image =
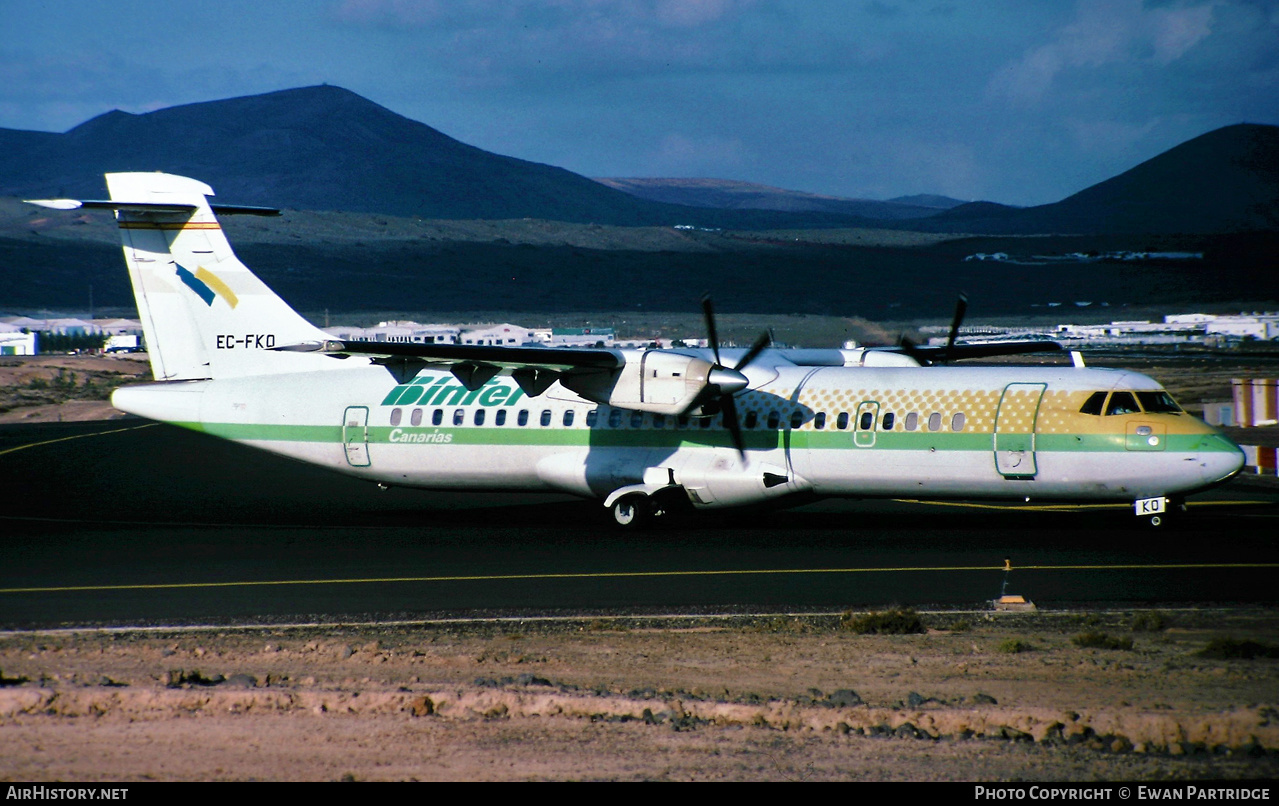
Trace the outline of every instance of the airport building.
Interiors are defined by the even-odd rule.
[[[9,329],[12,326],[0,325],[0,356],[28,356],[37,354],[37,334],[29,331],[25,332],[17,328]]]
[[[1246,340],[1279,340],[1279,313],[1267,312],[1231,315],[1183,314],[1165,316],[1162,321],[1138,320],[1123,320],[1093,325],[1061,324],[1045,327],[1005,327],[996,325],[970,326],[961,329],[961,337],[966,341],[989,341],[1042,338],[1059,342],[1069,349],[1085,349],[1093,347],[1184,345],[1224,346]],[[930,335],[929,345],[944,345],[950,328],[943,326],[928,326],[920,330]]]

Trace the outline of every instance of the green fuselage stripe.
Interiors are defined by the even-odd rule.
[[[673,449],[683,447],[732,447],[731,436],[721,428],[651,429],[566,428],[510,425],[501,427],[455,426],[402,427],[368,426],[367,441],[372,444],[437,445],[444,441],[419,443],[410,438],[415,435],[447,435],[450,445],[533,446],[561,447],[565,446]],[[793,450],[928,451],[988,452],[994,449],[991,432],[952,433],[948,432],[875,432],[874,446],[860,447],[854,443],[854,431],[743,431],[745,447],[754,451],[788,448]],[[230,440],[270,442],[343,443],[344,431],[342,425],[310,425],[177,422],[177,425]],[[1156,450],[1142,441],[1134,442],[1129,434],[1034,434],[1034,449],[1038,452],[1123,452]],[[1228,441],[1210,433],[1165,435],[1158,450],[1170,452],[1230,452],[1239,450]]]

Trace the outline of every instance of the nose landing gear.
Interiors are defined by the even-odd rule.
[[[1187,506],[1184,498],[1179,496],[1140,499],[1134,502],[1134,510],[1137,517],[1147,518],[1150,526],[1156,528],[1163,526],[1187,511]]]

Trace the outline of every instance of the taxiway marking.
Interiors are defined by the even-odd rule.
[[[105,431],[100,431],[63,437],[26,444],[0,450],[0,455],[3,455],[26,449],[72,440],[118,433],[156,426],[159,423],[147,423],[143,424]]]
[[[709,570],[514,574],[285,580],[261,580],[217,582],[164,583],[0,588],[0,594],[166,590],[212,588],[450,582],[521,581],[717,576],[896,573],[917,572],[1029,571],[1163,570],[1264,569],[1279,568],[1279,563],[1181,563],[1177,564],[1117,564],[1025,565],[1008,568],[1002,565],[921,567]]]

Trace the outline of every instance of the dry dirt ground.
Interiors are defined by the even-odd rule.
[[[32,781],[238,780],[526,780],[530,779],[685,780],[1115,780],[1274,779],[1279,776],[1279,660],[1269,656],[1279,635],[1279,612],[1189,609],[1154,613],[923,614],[924,635],[857,634],[838,616],[598,619],[21,634],[0,635],[0,779]],[[1200,654],[1213,640],[1229,637],[1241,658],[1215,659]],[[1132,648],[1081,648],[1075,639],[1088,631]]]
[[[150,367],[144,354],[114,356],[49,354],[27,357],[0,357],[0,423],[24,423],[97,420],[121,418],[124,414],[112,408],[108,400],[111,390],[122,384],[151,380]]]

